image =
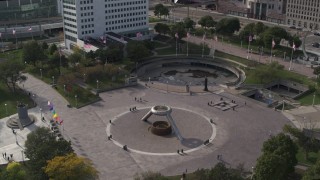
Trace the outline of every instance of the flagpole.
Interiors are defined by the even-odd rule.
[[[250,51],[249,52],[251,42],[249,38],[249,41],[247,53],[247,59],[249,59],[249,55]]]
[[[204,45],[205,41],[204,43],[206,34],[206,32],[203,36],[203,42],[202,40],[203,45],[202,50],[202,59],[204,56]]]
[[[2,35],[1,33],[1,37],[0,35],[2,45],[1,47],[3,54],[4,52],[4,45]]]
[[[292,65],[292,60],[294,48],[292,48],[291,57],[289,69],[289,71],[291,71]]]
[[[189,49],[188,46],[189,38],[188,36],[187,45],[187,57],[189,53],[188,54]]]
[[[178,49],[177,40],[178,38],[176,36],[176,56],[177,58],[177,53]]]
[[[272,58],[273,50],[272,52],[273,47],[271,45],[271,50],[270,63],[272,62]]]
[[[16,49],[18,49],[17,38],[16,34],[15,33],[16,45]]]

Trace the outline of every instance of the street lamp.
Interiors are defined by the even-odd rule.
[[[99,80],[96,81],[97,85],[97,89],[99,89]]]
[[[85,80],[86,74],[84,72],[83,76],[83,80],[85,83],[86,78]]]
[[[8,115],[7,104],[5,104],[6,115]]]
[[[286,52],[284,52],[284,62],[286,58]]]
[[[52,81],[53,79],[52,84],[53,86],[54,84],[54,76],[52,76]]]
[[[64,86],[64,92],[66,92],[66,85],[64,83],[63,88]]]
[[[40,70],[41,80],[43,76],[42,73],[42,69],[40,67]]]
[[[75,95],[75,99],[76,105],[75,107],[77,107],[78,104],[77,99],[77,95]]]
[[[42,121],[42,108],[40,108],[40,118]]]

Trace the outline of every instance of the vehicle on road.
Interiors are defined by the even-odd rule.
[[[288,28],[295,29],[297,28],[295,26],[291,26]]]
[[[319,36],[320,36],[320,32],[315,32],[314,35]]]

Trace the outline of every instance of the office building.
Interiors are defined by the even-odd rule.
[[[148,17],[149,4],[148,6],[148,0],[73,0],[63,0],[63,15],[65,35],[65,43],[67,48],[69,49],[76,45],[81,47],[86,39],[91,38],[99,39],[100,38],[105,38],[110,32],[119,34],[126,37],[134,37],[138,34],[147,35],[149,30]]]
[[[320,26],[320,0],[287,0],[286,22],[287,25],[313,30],[319,30]]]

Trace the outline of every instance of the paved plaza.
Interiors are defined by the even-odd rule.
[[[178,93],[169,93],[165,91],[139,86],[111,91],[99,94],[103,100],[79,109],[67,107],[67,101],[48,85],[28,74],[28,79],[24,84],[24,89],[37,95],[35,100],[39,106],[31,111],[39,112],[39,107],[43,109],[46,119],[50,119],[47,104],[48,99],[54,104],[56,110],[64,121],[61,131],[66,140],[70,140],[75,151],[79,155],[91,159],[100,173],[100,179],[132,179],[135,173],[151,170],[160,172],[166,175],[175,175],[180,174],[187,169],[191,172],[201,168],[213,167],[218,161],[216,155],[222,155],[222,160],[226,165],[234,167],[243,162],[247,169],[251,169],[260,153],[262,144],[270,135],[280,133],[283,125],[290,122],[281,113],[260,105],[248,99],[222,91],[218,94],[212,93],[196,93],[191,96]],[[131,138],[127,133],[139,133],[137,128],[142,125],[139,119],[146,112],[142,109],[157,105],[167,105],[175,108],[172,115],[178,119],[185,119],[186,126],[182,127],[182,135],[190,139],[197,139],[195,146],[189,147],[185,144],[178,144],[174,137],[170,139],[175,142],[172,149],[163,149],[163,143],[159,148],[155,148],[152,139],[151,133],[145,143],[142,138],[144,130],[146,134],[146,126],[141,129],[141,134]],[[159,154],[151,155],[129,151],[125,151],[107,138],[107,129],[110,120],[114,120],[114,124],[111,130],[115,140],[139,150],[146,152],[154,152]],[[9,151],[8,147],[13,146],[17,149],[12,131],[2,124],[1,132],[8,131],[5,139],[1,138],[1,152]],[[228,101],[234,100],[238,106],[233,110],[222,111],[217,108],[208,105],[208,101],[218,102],[222,99]],[[209,118],[213,120],[215,129],[215,135],[211,144],[207,146],[199,146],[196,143],[202,142],[208,138],[213,130],[204,126],[211,124],[204,119]],[[200,147],[196,150],[183,155],[175,154],[166,155],[167,152],[174,153],[175,148],[191,149],[195,147]],[[21,148],[14,152],[14,157],[21,157]],[[125,132],[116,132],[117,123]],[[136,112],[130,112],[129,108],[135,107],[139,110]],[[142,98],[141,102],[135,101],[133,97]],[[187,110],[190,114],[186,115],[182,112]],[[188,127],[192,122],[193,128]],[[19,130],[17,134],[23,134]],[[22,145],[22,139],[18,142]],[[199,123],[191,120],[196,119]]]

